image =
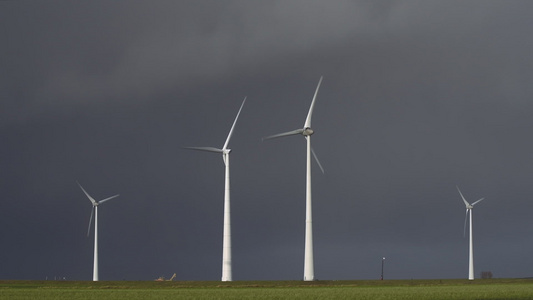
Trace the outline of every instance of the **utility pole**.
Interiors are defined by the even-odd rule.
[[[382,257],[381,272],[381,280],[385,279],[384,278],[384,265],[385,257]]]

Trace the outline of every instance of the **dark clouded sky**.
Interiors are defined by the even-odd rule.
[[[248,97],[231,141],[233,280],[303,279],[305,210],[305,139],[296,136],[262,142],[261,137],[302,127],[319,77],[324,76],[313,116],[313,146],[326,170],[324,175],[313,165],[315,272],[317,279],[376,279],[380,277],[382,256],[386,257],[385,278],[468,278],[468,238],[463,238],[464,205],[456,189],[457,184],[469,202],[486,197],[474,210],[475,274],[491,270],[495,277],[532,277],[533,143],[530,137],[533,126],[533,18],[533,1],[300,1],[85,1],[0,1],[0,25],[3,44],[0,48],[0,169],[0,224],[1,248],[0,279],[43,279],[58,276],[80,280],[91,280],[93,236],[86,237],[91,205],[76,183],[76,179],[97,199],[121,194],[99,208],[100,280],[148,280],[177,273],[177,280],[221,280],[224,165],[220,155],[182,150],[185,145],[222,147],[243,98]]]

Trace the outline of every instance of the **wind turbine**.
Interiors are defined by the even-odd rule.
[[[313,240],[312,225],[312,204],[311,181],[311,154],[313,155],[323,174],[324,171],[314,151],[311,146],[311,136],[314,132],[311,126],[311,120],[314,107],[318,91],[323,78],[324,77],[320,77],[307,117],[304,124],[303,128],[266,137],[262,140],[277,138],[286,136],[302,134],[307,139],[306,178],[306,218],[305,241],[304,268],[304,281],[315,281],[314,270]]]
[[[95,236],[94,245],[94,253],[93,274],[93,281],[99,281],[98,274],[99,274],[98,269],[98,214],[97,210],[99,205],[107,201],[119,196],[118,194],[102,200],[97,201],[90,196],[81,185],[78,181],[77,183],[82,190],[91,202],[93,206],[91,210],[91,215],[89,224],[88,229],[87,236],[89,236],[92,219],[94,214],[95,223],[94,225],[95,231],[94,238]]]
[[[223,248],[222,271],[222,277],[221,281],[232,281],[232,264],[231,241],[231,224],[230,201],[230,164],[229,155],[232,150],[227,148],[233,133],[237,121],[246,100],[246,97],[245,97],[235,119],[222,149],[211,147],[184,147],[187,149],[205,151],[218,153],[222,154],[225,167],[225,184],[224,205]]]
[[[466,206],[466,210],[464,228],[464,235],[466,235],[466,223],[468,215],[470,215],[469,217],[470,221],[469,234],[469,275],[468,279],[470,280],[474,280],[474,272],[473,251],[473,238],[472,231],[473,233],[472,227],[473,229],[472,220],[472,212],[473,206],[483,200],[485,198],[482,198],[476,201],[471,204],[466,201],[458,186],[456,186],[459,193]]]

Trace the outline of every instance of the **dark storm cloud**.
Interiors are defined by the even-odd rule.
[[[30,97],[21,95],[18,102],[36,106],[37,110],[56,105],[63,106],[78,102],[113,101],[134,101],[140,98],[146,100],[152,94],[175,88],[207,82],[219,82],[241,72],[253,72],[253,66],[261,66],[286,56],[299,55],[302,48],[318,48],[328,42],[341,40],[358,30],[353,22],[360,13],[356,4],[348,3],[348,8],[323,4],[303,5],[299,2],[281,4],[220,3],[215,1],[202,3],[189,2],[123,3],[115,3],[95,5],[57,2],[27,5],[7,4],[5,23],[7,28],[20,29],[8,31],[8,37],[14,41],[7,46],[12,59],[8,62],[14,93],[31,93]],[[301,21],[322,13],[327,20],[334,16],[333,22],[326,22],[321,18]],[[28,87],[19,85],[21,81],[34,84]],[[28,77],[38,77],[33,81],[27,82]]]
[[[489,269],[498,277],[530,276],[527,255],[533,246],[527,238],[533,229],[529,216],[530,176],[533,143],[527,138],[531,127],[532,64],[531,3],[523,1],[278,1],[255,3],[245,1],[67,2],[0,2],[0,23],[7,42],[2,48],[1,83],[1,175],[3,256],[14,258],[2,263],[0,278],[40,279],[57,275],[75,279],[91,279],[92,238],[85,238],[91,205],[74,182],[78,179],[95,198],[122,195],[100,207],[101,279],[151,279],[176,272],[181,280],[220,280],[223,183],[223,159],[218,155],[182,150],[183,146],[222,146],[244,95],[248,97],[232,140],[232,207],[234,279],[301,279],[303,266],[305,175],[304,138],[297,137],[261,142],[263,136],[301,127],[320,75],[325,75],[313,117],[313,146],[326,170],[323,176],[313,164],[313,190],[316,274],[319,279],[378,278],[382,255],[387,257],[387,278],[446,278],[467,276],[467,239],[462,238],[464,206],[454,186],[458,184],[469,201],[487,197],[474,211],[475,229],[476,273]]]

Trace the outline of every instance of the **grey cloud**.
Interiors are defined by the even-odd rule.
[[[313,145],[326,171],[323,176],[313,164],[313,177],[316,272],[319,279],[379,278],[380,258],[387,255],[388,278],[454,278],[466,276],[467,243],[463,236],[464,206],[454,186],[458,184],[469,199],[487,197],[475,210],[476,272],[489,269],[498,277],[528,277],[527,254],[532,245],[527,237],[531,229],[528,212],[532,145],[528,138],[531,125],[531,46],[529,2],[471,1],[341,1],[337,2],[287,1],[256,3],[242,1],[56,2],[0,2],[0,24],[9,39],[2,59],[0,131],[5,146],[0,149],[1,180],[0,193],[5,201],[0,216],[5,256],[14,258],[0,267],[0,278],[39,279],[65,273],[71,279],[91,279],[92,239],[85,236],[90,204],[74,182],[79,180],[96,195],[122,194],[120,198],[102,208],[101,279],[149,280],[176,272],[180,280],[220,280],[222,228],[223,168],[221,156],[183,151],[182,146],[222,146],[243,96],[249,96],[232,139],[232,219],[234,238],[234,275],[236,279],[301,279],[303,263],[305,145],[303,137],[261,142],[261,137],[302,126],[319,76],[324,75],[313,118]]]

